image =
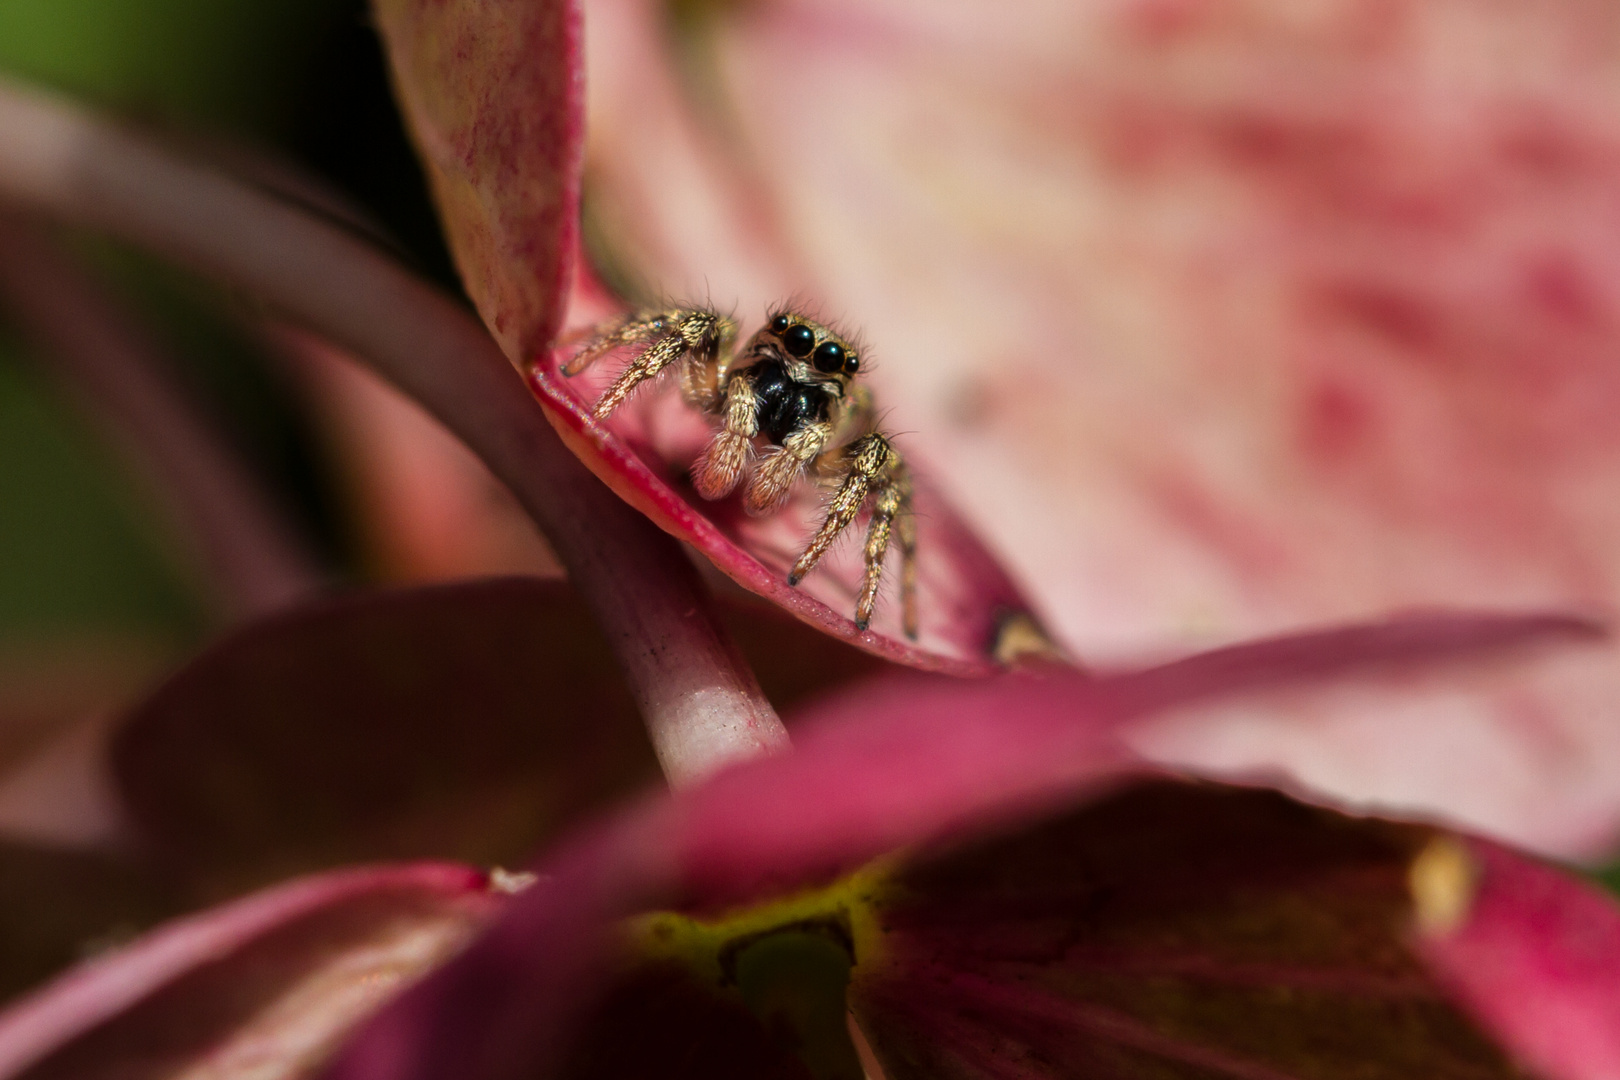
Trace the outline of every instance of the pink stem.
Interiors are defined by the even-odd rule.
[[[787,733],[717,620],[692,566],[675,542],[612,494],[566,449],[488,333],[466,309],[354,235],[287,202],[186,160],[52,97],[0,82],[0,194],[75,223],[96,226],[209,272],[227,284],[259,296],[287,317],[364,360],[431,411],[475,451],[536,519],[609,637],[640,706],[667,777],[676,785],[689,783],[729,760],[785,748]]]
[[[321,576],[306,550],[229,448],[168,377],[163,356],[116,302],[75,266],[41,229],[16,215],[0,214],[0,305],[54,363],[66,388],[75,395],[140,475],[147,489],[167,512],[176,538],[194,552],[193,564],[202,566],[221,614],[227,618],[248,618],[293,602],[318,590]]]

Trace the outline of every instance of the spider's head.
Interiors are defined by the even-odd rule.
[[[824,325],[790,310],[778,310],[771,313],[765,326],[756,336],[755,349],[779,354],[788,364],[805,369],[803,373],[813,379],[847,383],[860,371],[860,358],[857,348],[846,339]]]

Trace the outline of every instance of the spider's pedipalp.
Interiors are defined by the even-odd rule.
[[[803,426],[785,439],[779,449],[765,457],[753,474],[744,495],[744,508],[751,516],[765,516],[778,510],[786,500],[794,484],[804,473],[811,462],[821,455],[831,438],[833,431],[831,423],[821,421]]]
[[[752,448],[752,440],[758,433],[757,405],[752,379],[745,371],[728,380],[725,395],[722,427],[692,465],[692,483],[702,497],[712,500],[722,498],[733,490],[745,471]]]

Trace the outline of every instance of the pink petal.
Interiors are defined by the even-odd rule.
[[[578,13],[571,3],[534,4],[521,0],[382,0],[374,7],[392,65],[396,91],[427,172],[465,287],[508,356],[518,359],[548,345],[561,325],[577,229],[578,186],[583,136]]]
[[[1419,949],[1441,980],[1530,1067],[1550,1080],[1599,1080],[1620,1075],[1620,915],[1610,894],[1492,844],[1474,843],[1468,849],[1479,864],[1465,923],[1420,936]]]
[[[611,653],[585,609],[561,582],[512,578],[348,596],[312,604],[245,627],[215,644],[130,712],[115,739],[112,757],[120,792],[149,849],[177,880],[212,897],[300,871],[352,861],[430,857],[515,866],[582,812],[651,781],[658,774],[642,725]],[[756,604],[724,607],[772,700],[785,704],[877,670],[869,658]]]
[[[192,1070],[222,1077],[288,1077],[305,1075],[355,1023],[416,977],[455,953],[497,907],[481,874],[450,864],[421,864],[348,871],[304,879],[165,926],[120,951],[81,966],[0,1015],[0,1076],[88,1078],[175,1075]]]
[[[709,295],[744,312],[796,291],[865,329],[880,360],[870,378],[915,455],[1022,581],[1064,642],[1094,663],[1423,605],[1612,608],[1620,597],[1613,355],[1619,324],[1615,14],[1580,0],[1490,5],[1353,0],[1303,9],[1288,0],[1029,5],[1013,20],[993,5],[774,1],[704,11],[675,51],[644,0],[589,2],[593,206],[617,261],[672,295]],[[1346,795],[1443,811],[1546,848],[1589,851],[1620,829],[1620,668],[1612,655],[1452,701],[1447,741],[1409,743],[1407,717],[1323,716],[1302,733],[1294,717],[1260,716],[1243,732],[1188,741],[1179,760],[1287,769]],[[705,78],[683,81],[680,55],[706,56]]]
[[[826,493],[808,482],[801,483],[784,509],[762,519],[745,515],[738,495],[713,503],[700,497],[689,482],[686,470],[715,430],[714,423],[681,402],[668,385],[645,389],[603,423],[591,417],[592,405],[620,366],[609,357],[579,377],[568,379],[557,368],[570,354],[561,350],[534,363],[529,381],[561,436],[601,479],[665,530],[695,548],[736,583],[810,624],[886,659],[921,669],[958,675],[986,675],[1003,668],[1016,657],[1003,633],[1010,624],[1031,630],[1039,626],[1029,606],[996,559],[949,506],[926,475],[914,474],[919,563],[917,594],[920,634],[914,643],[903,634],[897,590],[898,556],[890,552],[883,598],[868,631],[859,630],[851,619],[864,568],[862,557],[865,519],[856,520],[845,537],[796,589],[787,584],[788,571],[820,523]]]
[[[1497,649],[1590,635],[1589,625],[1565,620],[1458,619],[1432,621],[1427,633],[1399,624],[1245,646],[1139,674],[1092,681],[1071,672],[968,682],[914,674],[877,683],[807,717],[794,754],[737,765],[678,798],[655,798],[576,837],[545,862],[547,877],[460,960],[401,1000],[360,1035],[330,1075],[350,1079],[535,1076],[565,1052],[569,1026],[608,974],[605,960],[613,920],[636,911],[678,905],[712,910],[805,886],[891,850],[1009,828],[1087,802],[1128,779],[1154,772],[1119,739],[1121,725],[1155,711],[1293,682],[1352,677],[1403,659],[1435,663],[1480,657],[1484,639]]]

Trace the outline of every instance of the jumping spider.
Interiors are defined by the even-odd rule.
[[[821,525],[792,568],[787,582],[797,586],[872,497],[873,507],[866,538],[864,579],[856,606],[855,624],[864,631],[872,617],[891,531],[900,547],[902,615],[905,634],[916,639],[915,568],[916,526],[911,511],[912,486],[905,465],[888,437],[875,429],[876,418],[869,389],[854,382],[861,363],[857,348],[829,328],[785,307],[770,311],[766,324],[738,352],[733,348],[739,328],[734,320],[702,307],[634,312],[596,328],[562,369],[565,376],[577,375],[602,356],[624,346],[644,346],[594,405],[594,417],[604,421],[640,384],[677,365],[684,401],[708,415],[719,418],[723,425],[692,465],[692,483],[710,501],[728,495],[749,471],[758,438],[770,445],[749,474],[742,501],[747,512],[758,517],[778,510],[801,475],[838,483]]]

